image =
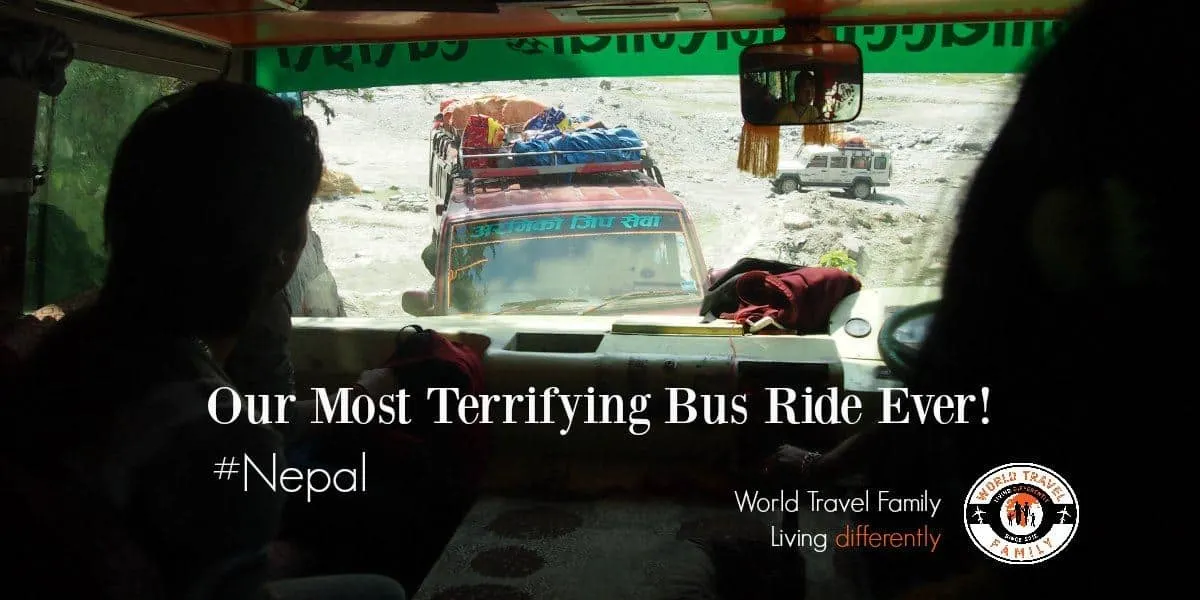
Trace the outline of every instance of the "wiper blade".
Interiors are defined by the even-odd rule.
[[[602,302],[586,309],[579,314],[587,314],[599,311],[609,306],[625,300],[633,299],[659,297],[682,296],[688,296],[700,301],[701,297],[695,292],[687,291],[679,289],[656,289],[654,290],[639,290],[604,298]]]
[[[586,298],[570,297],[562,298],[544,298],[522,301],[505,303],[501,304],[500,309],[492,314],[501,314],[513,312],[566,303],[579,302],[590,302],[591,300]]]

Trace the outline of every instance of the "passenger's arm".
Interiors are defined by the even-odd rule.
[[[827,453],[813,453],[793,447],[785,446],[776,453],[773,462],[784,472],[807,479],[826,480],[836,479],[859,471],[865,467],[870,460],[882,452],[889,452],[905,442],[905,435],[914,429],[900,426],[886,427],[874,424],[848,437]]]
[[[297,394],[297,400],[289,406],[287,415],[288,425],[280,430],[286,435],[286,443],[289,445],[332,432],[334,427],[343,428],[351,426],[317,422],[320,404],[316,398],[309,395]],[[329,390],[330,401],[336,396],[336,390]],[[364,393],[358,390],[351,391],[351,399],[357,394]]]
[[[334,425],[316,422],[319,415],[319,403],[315,397],[297,395],[297,401],[291,404],[288,415],[289,425],[286,429],[287,442],[292,443],[313,436],[331,431],[332,427],[346,428],[350,425]],[[358,395],[366,395],[377,398],[381,395],[396,393],[399,385],[392,370],[384,368],[364,371],[352,388],[350,395],[351,399]],[[330,390],[329,395],[332,400],[337,390]]]
[[[180,599],[221,598],[236,600],[259,597],[267,578],[267,545],[276,537],[282,514],[284,495],[271,489],[271,484],[258,475],[259,470],[269,479],[284,468],[281,435],[267,426],[238,423],[220,426],[204,415],[164,432],[165,440],[154,458],[135,474],[135,487],[128,513],[135,523],[143,524],[139,532],[163,570],[165,580],[173,584],[167,596]],[[186,399],[176,390],[163,403],[205,405],[207,399],[201,390]],[[229,460],[236,464],[225,478],[218,477],[219,462]]]
[[[240,336],[237,343],[223,367],[241,394],[295,394],[295,373],[289,350],[291,330],[290,310],[286,299],[282,294],[278,294],[258,312]]]
[[[878,447],[877,441],[882,437],[882,428],[875,426],[851,435],[831,450],[819,456],[810,466],[812,477],[820,480],[836,479],[851,473],[857,472],[863,467],[870,454]]]

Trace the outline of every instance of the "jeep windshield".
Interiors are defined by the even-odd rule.
[[[790,164],[798,166],[801,168],[806,168],[811,165],[814,158],[821,157],[827,158],[831,154],[833,149],[828,147],[814,146],[803,146],[797,154],[797,158],[793,161],[789,161]]]
[[[511,313],[580,314],[636,307],[640,310],[677,307],[685,314],[696,314],[701,300],[700,269],[680,212],[652,210],[597,211],[553,213],[473,220],[454,225],[446,250],[448,267],[441,279],[451,313]]]

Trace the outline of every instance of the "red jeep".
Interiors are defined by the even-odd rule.
[[[433,239],[422,256],[435,281],[430,291],[407,291],[403,297],[404,310],[414,315],[530,313],[561,314],[663,313],[697,315],[709,275],[692,222],[680,201],[662,186],[662,177],[642,142],[626,132],[620,148],[578,149],[518,142],[482,151],[462,145],[465,137],[447,126],[438,126],[432,136],[430,181],[435,200]],[[605,139],[601,134],[583,138],[589,143]]]

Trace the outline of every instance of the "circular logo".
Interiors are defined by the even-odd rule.
[[[1036,564],[1047,560],[1064,550],[1073,537],[1078,523],[1078,506],[1074,491],[1065,479],[1050,469],[1032,463],[1011,463],[993,469],[978,479],[972,487],[965,503],[964,523],[972,542],[983,552],[997,561],[1009,564]]]

